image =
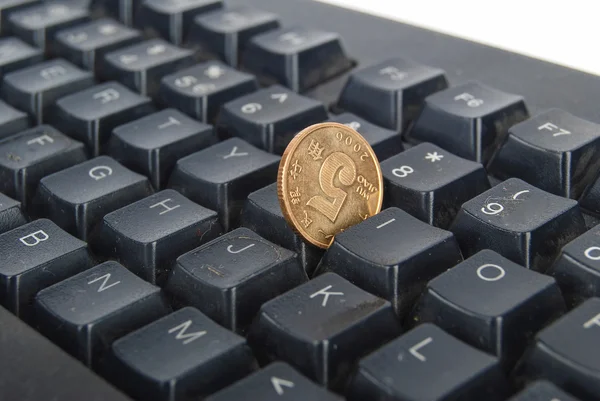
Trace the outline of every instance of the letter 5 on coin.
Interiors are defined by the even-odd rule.
[[[278,177],[278,195],[283,214],[290,225],[305,240],[321,248],[329,248],[336,234],[380,212],[383,199],[383,181],[379,163],[374,152],[368,143],[359,133],[345,125],[334,123],[322,123],[308,127],[295,136],[284,152],[280,163]]]

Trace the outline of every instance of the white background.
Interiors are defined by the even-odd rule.
[[[448,0],[317,0],[324,2],[342,6],[446,33],[487,44],[595,74],[600,75],[600,1],[596,0]]]

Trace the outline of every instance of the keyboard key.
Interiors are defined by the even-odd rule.
[[[524,120],[529,116],[527,108],[522,97],[512,94],[502,92],[476,82],[469,82],[460,86],[453,87],[427,97],[422,111],[407,134],[406,139],[412,142],[431,142],[461,157],[486,164],[505,139],[511,126]]]
[[[373,149],[379,161],[383,161],[403,151],[404,147],[402,143],[400,134],[391,130],[379,127],[351,113],[342,113],[329,119],[329,121],[340,123],[346,125],[360,133],[368,142]]]
[[[69,138],[50,126],[44,125],[21,132],[0,142],[0,191],[22,203],[24,208],[28,207],[40,180],[45,176],[87,160],[83,144]]]
[[[0,261],[0,303],[16,315],[21,317],[30,318],[32,314],[32,304],[35,296],[40,290],[85,270],[93,265],[86,244],[65,232],[49,220],[39,219],[0,235],[0,253],[2,257]]]
[[[257,372],[235,383],[229,387],[207,398],[205,401],[235,401],[244,399],[250,401],[302,401],[307,400],[330,401],[342,401],[342,398],[313,383],[287,364],[283,362],[274,362]]]
[[[237,332],[243,332],[252,321],[263,303],[307,281],[308,277],[297,260],[296,254],[267,241],[248,229],[238,228],[178,258],[176,266],[169,278],[166,290],[183,303],[197,308],[220,325]]]
[[[174,190],[165,190],[108,214],[104,217],[101,229],[93,242],[97,253],[116,259],[130,270],[145,280],[155,284],[163,285],[177,258],[181,255],[215,238],[223,232],[216,213],[192,202]]]
[[[41,124],[50,119],[46,116],[53,113],[50,109],[59,98],[88,88],[94,85],[94,78],[91,73],[80,69],[69,62],[61,59],[54,59],[5,75],[1,88],[2,97],[14,106],[27,112],[37,124]]]
[[[541,189],[557,195],[577,199],[583,191],[594,179],[600,165],[600,125],[583,120],[559,109],[552,109],[516,125],[509,129],[509,134],[506,141],[492,160],[488,169],[490,173],[501,179],[517,177]]]
[[[250,333],[249,340],[257,356],[266,361],[279,360],[290,363],[302,373],[320,384],[336,389],[340,388],[355,361],[400,334],[400,326],[389,302],[361,290],[336,274],[329,273],[320,276],[279,296],[263,305]]]
[[[301,130],[311,125],[328,120],[328,115],[325,107],[321,102],[296,94],[281,86],[277,85],[258,91],[227,103],[222,108],[217,123],[219,131],[225,136],[234,136],[239,137],[252,144],[271,153],[282,154],[293,137]]]
[[[53,119],[53,124],[69,135],[85,143],[93,156],[98,156],[108,141],[114,128],[153,112],[153,107],[149,98],[136,94],[117,82],[107,82],[62,98],[57,101],[57,109]]]
[[[384,399],[409,401],[426,400],[438,401],[447,400],[483,400],[490,401],[503,400],[510,392],[510,388],[502,373],[497,359],[474,348],[458,340],[431,324],[423,324],[387,344],[360,361],[357,373],[352,382],[347,395],[349,401]]]
[[[576,201],[553,195],[532,186],[519,179],[513,178],[501,183],[471,200],[464,203],[450,229],[456,235],[464,256],[468,257],[484,249],[493,250],[516,263],[525,267],[540,271],[546,270],[553,261],[563,246],[586,231],[585,223]]]
[[[55,50],[58,55],[83,68],[102,75],[101,66],[105,55],[120,48],[125,47],[141,41],[142,37],[140,32],[119,23],[109,18],[103,18],[91,22],[60,31],[56,36]]]
[[[120,82],[143,95],[153,97],[158,95],[161,79],[166,75],[194,64],[194,59],[192,51],[176,47],[161,39],[151,39],[106,54],[101,67],[102,78],[106,80],[115,80]]]
[[[114,340],[153,321],[170,312],[161,294],[160,289],[142,280],[116,262],[105,262],[39,292],[35,299],[36,317],[40,331],[57,344],[90,367],[97,367],[97,363],[104,355]]]
[[[338,107],[362,117],[379,126],[399,132],[403,132],[416,117],[423,106],[423,102],[428,95],[447,88],[448,84],[444,72],[439,69],[419,64],[407,59],[395,58],[365,68],[353,73],[348,80],[339,98]]]
[[[269,241],[291,250],[298,255],[298,259],[309,276],[311,276],[323,254],[323,250],[305,241],[298,236],[284,218],[278,198],[277,193],[277,184],[274,183],[249,194],[242,213],[241,220],[241,225],[250,229]]]
[[[43,178],[40,182],[33,207],[38,209],[36,214],[49,218],[66,231],[87,242],[92,229],[99,223],[105,215],[113,211],[145,197],[152,193],[152,188],[147,178],[129,170],[108,156],[101,156],[58,172]]]
[[[25,8],[40,2],[40,0],[3,0],[0,6],[0,34],[5,35],[9,33],[9,30],[7,26],[8,18],[12,12]]]
[[[250,193],[271,183],[275,182],[280,158],[260,150],[237,138],[231,138],[181,159],[177,163],[169,183],[170,187],[177,190],[190,199],[210,209],[218,212],[222,226],[226,232],[239,225],[240,214],[246,198]]]
[[[149,177],[151,182],[155,189],[162,189],[167,185],[167,181],[178,160],[193,153],[216,143],[217,139],[213,127],[194,120],[174,109],[166,109],[120,126],[114,130],[109,142],[108,149],[109,154],[129,168]]]
[[[188,307],[177,311],[118,340],[112,346],[115,363],[110,369],[115,381],[132,396],[142,400],[160,400],[199,399],[240,379],[252,371],[254,360],[250,349],[243,338],[220,327],[194,308]]]
[[[96,18],[105,17],[109,17],[116,18],[124,24],[131,26],[132,25],[135,14],[144,0],[92,0],[90,5],[92,16]]]
[[[11,33],[28,43],[39,48],[48,56],[54,55],[53,46],[55,34],[59,31],[87,21],[89,18],[89,12],[83,7],[58,1],[48,1],[13,12],[8,16],[7,27]]]
[[[335,33],[299,27],[293,27],[260,34],[250,40],[243,55],[243,66],[258,77],[266,85],[278,83],[296,92],[303,92],[349,70],[353,66],[353,62],[346,55],[339,35]]]
[[[0,355],[0,371],[2,371],[3,395],[8,400],[56,400],[131,401],[99,377],[48,340],[33,328],[20,320],[3,308],[0,308]],[[25,378],[35,378],[33,382]]]
[[[146,0],[140,6],[136,14],[135,21],[135,25],[144,31],[148,35],[161,37],[171,42],[176,45],[181,45],[191,26],[194,16],[223,7],[223,0],[187,0],[183,1],[177,0]]]
[[[569,306],[574,306],[582,302],[587,298],[600,296],[600,226],[596,226],[582,235],[576,238],[562,248],[560,255],[547,273],[556,278],[566,299]]]
[[[402,210],[397,208],[388,208],[376,215],[336,235],[331,247],[327,250],[317,269],[318,273],[329,271],[337,273],[363,289],[390,301],[398,314],[403,317],[412,303],[425,287],[426,282],[462,261],[461,253],[457,242],[452,233],[423,223]]]
[[[588,213],[594,216],[600,216],[600,175],[598,175],[593,181],[585,190],[579,200],[580,205],[583,210]]]
[[[387,205],[400,208],[427,223],[442,228],[448,228],[461,208],[462,204],[490,188],[490,184],[485,169],[481,164],[460,158],[430,143],[422,143],[381,163],[386,195],[385,200]]]
[[[516,378],[520,380],[546,379],[582,399],[598,399],[600,395],[599,377],[600,365],[600,349],[598,343],[600,328],[600,298],[591,298],[537,334],[535,343],[525,355],[521,363],[514,372]]]
[[[484,250],[430,281],[424,294],[421,298],[414,320],[418,322],[432,322],[449,333],[473,346],[498,357],[502,365],[508,369],[512,367],[536,332],[564,313],[565,306],[559,287],[553,278],[524,268],[489,250]]]
[[[510,399],[509,401],[578,401],[578,400],[564,392],[550,382],[543,380],[539,380],[530,385],[525,389]]]
[[[24,225],[27,221],[21,210],[21,206],[20,202],[14,200],[0,193],[0,234],[4,233],[20,226]]]
[[[210,61],[180,71],[174,74],[164,77],[161,84],[160,93],[161,102],[166,105],[177,108],[192,117],[204,122],[213,123],[222,105],[237,98],[258,90],[258,83],[252,75],[237,71],[217,61]]]
[[[4,102],[0,100],[0,140],[4,139],[17,133],[25,130],[30,127],[30,123],[29,118],[26,113],[16,109]]]
[[[252,37],[278,28],[280,24],[277,15],[272,13],[245,6],[235,6],[226,9],[209,12],[195,16],[186,41],[188,46],[195,48],[204,54],[221,60],[233,67],[238,67],[242,55]]]
[[[7,37],[0,39],[0,77],[1,77],[8,73],[25,68],[43,61],[43,53],[40,49],[33,47],[19,39],[14,37]],[[3,12],[0,8],[0,15]]]

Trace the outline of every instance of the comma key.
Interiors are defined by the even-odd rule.
[[[263,304],[248,336],[250,344],[263,361],[281,360],[291,364],[306,376],[323,385],[339,390],[344,383],[352,365],[361,357],[400,334],[400,325],[389,302],[363,291],[338,275],[328,272]]]
[[[493,401],[504,400],[510,392],[510,387],[501,369],[497,359],[456,339],[436,326],[428,323],[421,325],[387,344],[359,361],[357,372],[350,385],[347,395],[349,401],[377,400],[382,399],[410,401],[429,400],[433,401],[454,400],[480,400]]]
[[[35,298],[36,318],[40,331],[57,344],[88,366],[96,368],[99,358],[103,357],[114,340],[163,316],[169,312],[169,308],[162,296],[160,289],[144,281],[116,262],[111,261],[103,263],[39,292]]]
[[[339,274],[361,288],[390,301],[398,315],[403,318],[415,299],[421,292],[428,281],[462,261],[462,255],[455,237],[451,232],[430,226],[398,208],[388,208],[376,215],[336,235],[333,243],[323,257],[317,269],[317,273],[328,271]]]
[[[196,307],[220,325],[237,332],[242,332],[251,322],[263,303],[307,281],[307,276],[294,253],[269,242],[247,228],[238,228],[202,246],[179,257],[166,286],[166,290],[185,304]]]
[[[114,342],[111,357],[104,369],[106,375],[116,384],[138,400],[166,401],[200,399],[242,378],[252,372],[255,364],[252,352],[248,346],[245,339],[223,328],[192,307],[186,307],[153,322]]]
[[[477,348],[496,356],[507,370],[512,368],[534,334],[561,315],[566,309],[559,287],[553,278],[524,268],[489,250],[484,250],[475,255],[430,281],[416,308],[414,318],[408,321],[433,323],[447,332]]]
[[[572,394],[585,400],[600,399],[600,298],[591,298],[536,335],[535,342],[526,353],[513,373],[519,384],[536,379],[547,379]]]
[[[540,271],[546,270],[554,260],[561,247],[586,231],[585,223],[577,202],[545,192],[517,178],[512,178],[503,182],[474,198],[464,203],[450,229],[456,236],[466,258],[484,249],[490,249],[525,267]]]
[[[41,290],[49,286],[87,269],[93,265],[88,250],[87,244],[65,232],[50,220],[40,219],[19,227],[0,235],[0,253],[2,257],[0,261],[0,303],[16,315],[28,319],[32,314],[32,305],[35,295]]]

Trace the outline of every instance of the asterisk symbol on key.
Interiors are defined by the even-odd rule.
[[[445,155],[441,155],[436,152],[430,153],[432,152],[428,152],[425,157],[425,159],[429,160],[433,163],[441,160],[444,156]]]

